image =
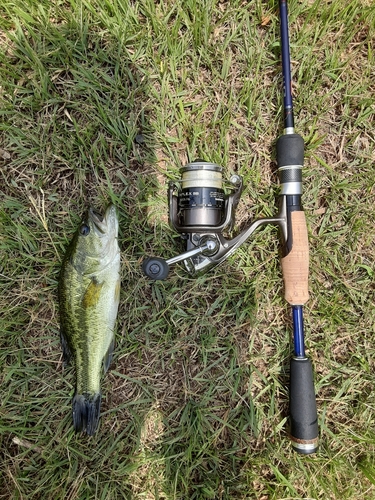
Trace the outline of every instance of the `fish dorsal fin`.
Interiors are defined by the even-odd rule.
[[[95,277],[93,277],[90,282],[84,294],[82,301],[82,306],[85,308],[93,307],[98,303],[100,296],[100,292],[103,285],[103,283],[99,283]]]
[[[106,353],[103,359],[103,365],[104,373],[106,373],[111,363],[114,349],[115,345],[115,341],[114,337],[113,337]]]

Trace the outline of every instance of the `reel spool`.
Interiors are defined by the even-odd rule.
[[[181,227],[213,227],[220,226],[224,220],[225,208],[225,195],[222,186],[222,168],[215,164],[197,161],[187,165],[181,169],[182,178],[181,181],[181,188],[178,192],[177,198],[178,214],[177,212],[178,224]],[[177,215],[173,214],[174,218]]]
[[[201,160],[197,160],[181,168],[181,179],[179,183],[171,182],[169,186],[169,219],[171,227],[180,233],[198,233],[207,232],[218,233],[234,223],[234,210],[238,203],[242,189],[242,179],[235,174],[229,181],[231,193],[226,196],[223,186],[222,169],[219,165]]]

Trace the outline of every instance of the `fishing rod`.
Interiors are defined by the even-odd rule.
[[[304,337],[303,308],[309,297],[308,290],[309,256],[308,237],[305,216],[301,203],[302,185],[302,168],[304,161],[304,141],[302,137],[294,132],[294,121],[291,80],[291,72],[287,0],[279,0],[279,6],[281,41],[282,69],[284,85],[284,134],[278,138],[276,146],[277,160],[281,190],[280,197],[286,197],[288,223],[289,231],[283,243],[283,256],[281,260],[285,289],[285,299],[292,307],[294,354],[291,359],[290,368],[290,413],[291,425],[290,434],[293,446],[299,453],[308,454],[316,452],[318,445],[318,432],[317,413],[312,364],[305,354]]]
[[[277,216],[255,220],[234,238],[228,239],[223,235],[234,226],[236,208],[241,196],[243,184],[240,175],[232,175],[228,181],[223,180],[223,167],[200,159],[185,165],[181,170],[181,179],[177,182],[170,182],[168,191],[169,205],[169,222],[171,227],[180,234],[185,243],[186,250],[181,254],[166,260],[158,257],[147,257],[141,266],[146,276],[154,280],[163,280],[167,278],[171,265],[182,261],[190,274],[206,271],[224,261],[260,227],[269,224],[278,226],[281,235],[282,247],[281,261],[286,300],[292,308],[294,350],[290,364],[290,437],[293,448],[300,454],[312,454],[318,449],[318,434],[317,413],[312,366],[311,361],[305,356],[303,314],[303,307],[308,299],[309,254],[307,229],[304,212],[301,205],[302,185],[302,168],[304,160],[304,142],[302,137],[294,132],[294,121],[291,82],[290,55],[288,25],[288,12],[286,0],[279,0],[282,69],[284,89],[284,132],[277,140],[276,153],[281,190],[279,200],[279,211]]]

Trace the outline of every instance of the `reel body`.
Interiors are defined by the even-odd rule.
[[[194,274],[217,265],[230,255],[261,225],[272,223],[281,226],[283,239],[287,240],[286,206],[282,207],[277,217],[260,219],[256,221],[234,238],[226,239],[223,233],[230,232],[234,225],[235,219],[235,211],[240,199],[243,185],[242,178],[238,175],[232,175],[228,181],[223,181],[223,169],[218,164],[197,160],[188,164],[181,169],[181,180],[177,182],[171,182],[168,189],[169,207],[169,224],[186,241],[186,251],[181,254],[166,260],[156,257],[149,257],[144,260],[142,268],[146,276],[154,280],[164,280],[168,275],[170,265],[183,261],[189,273]]]

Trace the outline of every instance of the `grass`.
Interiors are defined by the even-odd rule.
[[[309,225],[311,254],[310,297],[305,313],[307,347],[315,368],[321,447],[316,456],[302,457],[292,453],[287,435],[290,314],[282,294],[277,235],[271,227],[258,233],[222,266],[201,277],[191,278],[177,265],[166,282],[149,283],[142,275],[139,265],[146,254],[170,257],[181,249],[179,238],[167,225],[166,184],[188,160],[201,157],[224,165],[227,175],[236,171],[244,177],[245,190],[237,214],[238,229],[253,218],[275,214],[278,184],[274,160],[274,143],[283,128],[277,2],[192,0],[166,1],[29,0],[3,1],[0,7],[0,163],[1,185],[0,212],[0,339],[1,397],[0,420],[0,498],[7,499],[278,499],[375,499],[374,300],[374,125],[375,6],[368,0],[343,0],[339,2],[290,1],[290,32],[297,130],[306,138],[303,202]],[[71,399],[74,392],[74,370],[62,368],[56,291],[61,259],[87,205],[103,208],[110,200],[119,207],[122,256],[122,287],[116,353],[112,367],[103,382],[103,414],[99,431],[93,439],[73,434],[71,422]]]

